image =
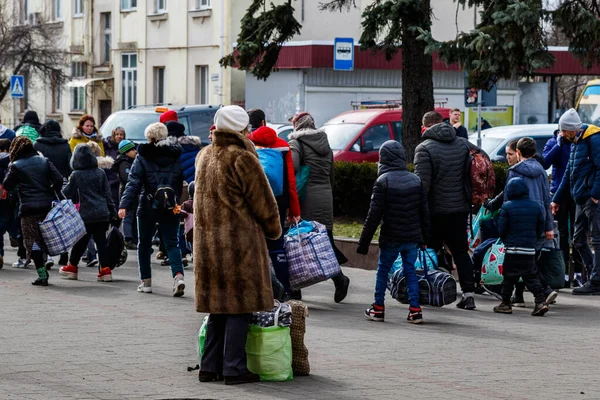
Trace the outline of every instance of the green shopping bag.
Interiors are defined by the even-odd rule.
[[[203,320],[203,322],[199,330],[198,339],[198,349],[197,347],[198,361],[199,365],[201,365],[202,357],[202,356],[204,352],[205,343],[207,328],[208,320],[209,316],[205,316]]]
[[[257,325],[250,325],[246,343],[247,367],[251,372],[260,375],[261,381],[288,381],[293,380],[292,359],[292,347],[289,327],[269,326],[271,327],[261,327]],[[275,317],[275,321],[279,320]]]

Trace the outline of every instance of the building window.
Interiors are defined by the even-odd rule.
[[[53,20],[58,20],[62,19],[62,15],[61,2],[63,0],[53,0],[52,9],[52,14]]]
[[[75,78],[84,78],[86,77],[86,73],[87,63],[83,62],[72,62],[71,67],[71,76]]]
[[[76,17],[81,17],[83,14],[83,0],[74,0],[74,9],[73,16]]]
[[[71,111],[85,111],[86,107],[85,106],[85,87],[81,86],[76,87],[71,87]]]
[[[137,7],[137,0],[121,0],[121,10],[124,11],[128,11],[135,10]]]
[[[210,0],[196,0],[197,2],[197,9],[207,9],[211,7]]]
[[[208,104],[208,89],[209,85],[208,66],[196,66],[196,80],[197,84],[196,85],[197,89],[196,98],[196,104]]]
[[[154,67],[154,103],[159,104],[165,104],[165,67]]]
[[[137,91],[137,53],[125,53],[121,55],[121,75],[122,83],[121,106],[123,110],[136,105]]]
[[[103,27],[104,31],[103,36],[104,34],[104,39],[102,42],[102,63],[106,64],[110,63],[111,59],[111,12],[101,13],[101,23]]]
[[[155,5],[156,13],[165,13],[167,10],[167,0],[155,0]]]
[[[56,74],[53,74],[51,82],[51,109],[52,113],[59,113],[62,109],[62,88],[58,81]]]

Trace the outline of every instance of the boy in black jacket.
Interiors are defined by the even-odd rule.
[[[506,197],[508,201],[504,203],[500,211],[498,226],[500,237],[504,243],[505,253],[502,272],[504,279],[502,286],[502,303],[494,308],[494,312],[512,314],[511,297],[515,285],[521,277],[525,285],[534,296],[536,305],[531,315],[536,316],[543,316],[548,310],[543,288],[537,274],[535,262],[536,246],[538,239],[545,231],[545,212],[540,203],[529,199],[529,190],[523,178],[511,178],[506,186]]]
[[[375,290],[375,302],[365,312],[366,318],[375,321],[384,321],[384,300],[390,270],[395,260],[401,255],[403,268],[407,283],[410,306],[407,321],[416,324],[423,322],[421,309],[419,303],[419,293],[418,280],[414,266],[420,247],[424,248],[429,235],[429,216],[427,196],[418,176],[408,171],[406,165],[405,151],[399,142],[390,140],[385,142],[380,149],[379,176],[374,185],[369,212],[360,238],[357,253],[368,254],[370,243],[379,224],[383,218],[379,242],[380,251]]]

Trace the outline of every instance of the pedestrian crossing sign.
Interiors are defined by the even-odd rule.
[[[23,98],[24,96],[24,77],[20,75],[12,75],[10,81],[10,87],[11,97],[14,98]]]

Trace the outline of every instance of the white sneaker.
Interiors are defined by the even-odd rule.
[[[51,256],[47,256],[47,259],[45,265],[47,269],[49,269],[55,265],[53,258]]]
[[[26,264],[25,260],[19,258],[18,261],[14,262],[12,265],[13,268],[27,268],[28,266],[28,264]]]
[[[176,297],[180,297],[184,295],[185,284],[184,281],[184,276],[180,273],[179,273],[174,277],[173,292],[173,296]]]
[[[138,292],[145,293],[152,293],[151,279],[143,279],[137,289]]]

